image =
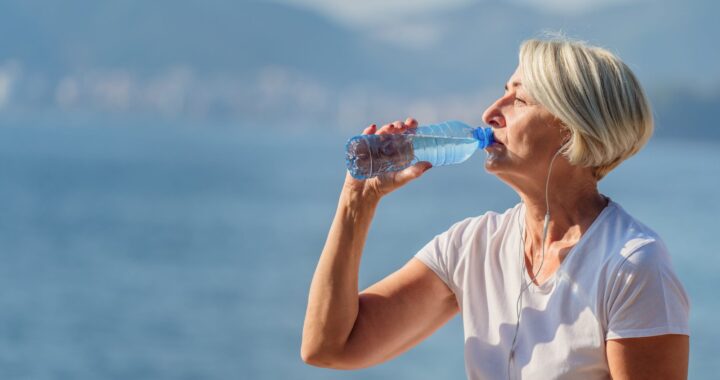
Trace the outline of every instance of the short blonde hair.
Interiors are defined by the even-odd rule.
[[[559,119],[569,131],[569,138],[562,152],[571,164],[592,168],[596,179],[600,180],[623,161],[640,150],[649,139],[654,130],[651,110],[643,90],[631,69],[616,56],[607,50],[564,38],[545,40],[531,39],[520,46],[519,61],[523,77],[523,86],[534,99]]]

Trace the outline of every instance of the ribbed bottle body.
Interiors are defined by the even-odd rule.
[[[384,173],[401,170],[421,161],[428,161],[434,166],[440,166],[460,163],[466,160],[479,148],[483,148],[492,143],[492,131],[488,128],[480,131],[461,122],[455,120],[437,124],[422,126],[402,134],[364,135],[355,136],[346,143],[346,160],[348,169],[353,177],[360,179],[365,179]]]

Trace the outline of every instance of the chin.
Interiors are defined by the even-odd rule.
[[[505,166],[503,161],[505,161],[502,156],[494,152],[489,152],[486,158],[484,163],[485,169],[489,172],[493,173]]]
[[[498,163],[491,163],[486,161],[484,166],[485,170],[488,174],[494,175],[498,177],[502,177],[502,173],[506,172],[503,170],[502,166],[497,164]]]
[[[510,173],[517,173],[519,169],[517,165],[512,162],[506,157],[503,156],[495,157],[488,156],[484,164],[485,169],[487,173],[494,175],[504,182],[509,178],[514,176]]]

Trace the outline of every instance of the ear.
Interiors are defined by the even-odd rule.
[[[563,129],[562,134],[562,144],[565,145],[566,145],[571,141],[572,137],[572,132],[568,129]]]
[[[567,152],[567,151],[572,140],[572,136],[573,134],[571,130],[565,126],[563,125],[560,132],[561,134],[562,143],[560,150]]]

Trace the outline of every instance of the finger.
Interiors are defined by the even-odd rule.
[[[383,125],[384,133],[389,134],[399,134],[403,132],[404,130],[402,122],[398,121],[394,121],[393,123],[387,124],[384,127]]]
[[[391,133],[392,127],[393,129],[393,124],[385,124],[379,130],[375,133],[379,135]]]
[[[417,120],[411,117],[408,117],[405,122],[405,126],[406,125],[410,128],[417,128],[418,124]]]
[[[399,172],[398,173],[395,178],[398,186],[401,186],[421,176],[428,170],[433,166],[430,163],[425,161],[422,161]]]
[[[373,124],[363,130],[362,134],[364,135],[373,134],[375,133],[377,127],[376,124]]]

